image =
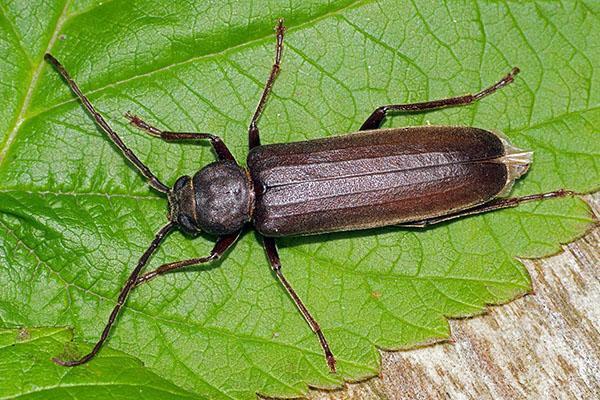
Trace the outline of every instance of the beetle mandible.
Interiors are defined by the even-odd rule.
[[[218,158],[192,176],[181,176],[171,188],[161,182],[124,143],[90,102],[57,59],[47,53],[44,58],[55,67],[99,127],[148,181],[150,186],[167,197],[169,206],[168,223],[161,228],[138,262],[121,291],[116,304],[98,341],[90,352],[77,360],[52,359],[59,365],[72,366],[84,364],[96,355],[106,340],[117,316],[133,288],[167,272],[212,261],[220,257],[237,241],[244,226],[251,223],[262,238],[267,257],[273,271],[320,342],[329,368],[334,373],[336,361],[327,340],[318,324],[283,274],[275,238],[292,235],[304,235],[396,225],[402,227],[424,227],[457,218],[516,206],[523,202],[575,194],[565,190],[503,199],[515,181],[527,171],[532,159],[532,153],[518,149],[497,133],[472,127],[434,126],[379,129],[388,112],[415,112],[471,104],[511,83],[519,71],[517,67],[496,83],[476,93],[419,103],[385,105],[374,110],[356,133],[323,139],[284,144],[260,145],[258,122],[279,71],[283,48],[284,24],[281,18],[277,26],[275,60],[248,129],[249,151],[246,168],[239,165],[221,139],[214,134],[162,131],[130,113],[125,114],[132,125],[152,135],[167,141],[209,140]],[[208,256],[169,263],[143,275],[141,271],[164,238],[176,228],[188,233],[205,232],[217,236],[216,243]]]

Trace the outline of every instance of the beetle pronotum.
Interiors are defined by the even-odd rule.
[[[238,164],[222,140],[213,134],[163,131],[150,125],[134,115],[125,113],[132,125],[166,141],[209,140],[219,160],[202,168],[193,177],[181,176],[171,188],[160,181],[122,141],[81,91],[62,65],[49,53],[45,57],[57,70],[80,100],[98,126],[148,181],[149,185],[167,197],[169,206],[168,223],[161,228],[138,262],[121,291],[116,304],[98,341],[90,352],[77,360],[52,359],[59,365],[76,366],[87,362],[96,355],[106,340],[117,315],[134,287],[164,273],[189,266],[210,262],[222,256],[237,240],[244,226],[251,223],[262,237],[268,260],[275,274],[320,342],[329,368],[335,373],[335,358],[320,327],[283,274],[275,240],[277,236],[304,235],[396,225],[403,227],[423,227],[457,218],[515,206],[523,202],[575,194],[565,190],[512,198],[498,198],[508,193],[514,181],[527,171],[533,153],[516,149],[502,136],[486,130],[470,127],[435,126],[384,129],[380,127],[388,112],[413,112],[471,104],[511,83],[519,70],[515,68],[498,82],[474,94],[418,103],[386,105],[376,108],[356,133],[323,139],[284,144],[260,145],[258,122],[280,67],[284,33],[283,20],[278,21],[275,60],[249,127],[249,152],[246,169]],[[176,228],[188,233],[205,232],[218,237],[209,256],[168,263],[140,276],[141,271],[164,238]]]

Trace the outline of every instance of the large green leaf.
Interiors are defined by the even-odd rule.
[[[246,128],[273,60],[275,18],[284,16],[288,28],[282,71],[261,123],[263,143],[319,138],[357,129],[373,108],[381,104],[433,99],[480,89],[518,65],[524,71],[513,85],[473,106],[388,119],[385,125],[446,124],[473,125],[505,132],[517,146],[536,151],[532,171],[513,190],[518,195],[563,187],[587,193],[599,185],[599,44],[598,2],[458,2],[343,1],[239,2],[180,2],[137,0],[0,1],[0,322],[5,328],[44,326],[73,327],[81,354],[97,339],[120,288],[155,231],[165,222],[166,200],[149,188],[92,122],[58,76],[42,59],[48,49],[62,61],[127,143],[166,182],[172,184],[179,175],[192,173],[215,158],[207,145],[168,144],[129,128],[121,114],[128,109],[169,130],[206,131],[221,135],[239,160],[246,159]],[[503,303],[530,290],[528,271],[514,257],[538,257],[553,253],[588,229],[593,219],[586,204],[574,198],[537,203],[419,231],[393,228],[280,240],[284,271],[321,324],[338,359],[339,374],[329,374],[318,343],[272,274],[255,235],[249,231],[224,259],[209,266],[172,274],[134,291],[107,345],[145,363],[139,370],[180,387],[182,398],[189,392],[209,398],[253,398],[256,393],[294,397],[305,392],[307,385],[329,387],[376,374],[380,363],[376,348],[399,349],[448,337],[447,318],[481,313],[486,304]],[[35,359],[38,385],[69,385],[45,358],[60,352],[53,336],[65,334],[48,330],[53,342],[40,346],[18,345],[19,357],[9,361],[11,368],[25,372]],[[190,239],[174,233],[152,260],[149,269],[165,262],[208,253],[212,243],[209,237]],[[100,358],[71,372],[88,376],[97,369],[109,368],[117,372],[132,366],[106,349]],[[19,396],[18,382],[4,379],[2,393]],[[111,387],[115,397],[130,388]],[[112,383],[108,375],[92,383]],[[68,393],[82,397],[76,386]]]
[[[0,329],[0,395],[2,399],[12,398],[31,399],[75,399],[108,398],[125,400],[134,398],[147,399],[165,399],[190,400],[198,398],[193,394],[185,391],[143,367],[138,360],[108,348],[89,368],[68,369],[52,364],[51,358],[64,352],[65,346],[72,338],[72,333],[64,328],[45,328],[27,329],[23,328],[18,330]]]

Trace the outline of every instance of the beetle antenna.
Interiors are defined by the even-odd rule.
[[[46,61],[53,65],[82,103],[85,108],[94,119],[95,123],[104,131],[115,145],[121,150],[123,154],[141,173],[149,182],[150,186],[163,193],[168,193],[170,189],[157,178],[150,170],[123,142],[117,134],[109,125],[102,116],[95,108],[88,99],[81,91],[78,86],[60,62],[50,54],[46,53],[44,57]]]
[[[89,353],[77,360],[63,360],[59,358],[53,358],[52,361],[59,365],[67,367],[77,366],[85,363],[92,359],[99,351],[106,340],[110,332],[112,326],[122,307],[125,303],[131,289],[135,286],[141,271],[164,238],[171,232],[176,225],[174,222],[170,222],[159,230],[155,237],[147,249],[140,258],[136,267],[130,275],[126,283],[119,294],[118,300],[110,315],[107,323],[102,333],[100,338]]]

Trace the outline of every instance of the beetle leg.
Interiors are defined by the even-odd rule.
[[[122,307],[125,303],[129,294],[135,285],[140,272],[147,263],[149,259],[156,250],[162,241],[173,229],[176,225],[172,222],[170,222],[161,228],[147,249],[140,258],[137,265],[130,275],[126,283],[120,293],[117,302],[110,315],[107,323],[101,334],[101,337],[90,352],[79,359],[75,360],[64,360],[57,358],[53,358],[52,361],[59,365],[69,367],[80,365],[85,363],[92,359],[100,350],[103,344],[106,340],[110,332],[112,326]]]
[[[436,224],[463,217],[485,213],[501,209],[517,207],[519,204],[527,202],[552,198],[557,198],[577,195],[577,193],[567,190],[561,189],[556,191],[519,197],[500,199],[496,199],[476,207],[468,209],[452,214],[424,220],[397,225],[401,227],[420,228],[424,228]]]
[[[241,231],[239,231],[229,235],[220,236],[214,246],[209,255],[204,257],[195,258],[164,264],[154,270],[139,276],[136,281],[135,286],[138,286],[158,276],[174,270],[189,266],[203,264],[219,259],[238,239]]]
[[[388,111],[409,112],[417,112],[455,106],[460,106],[467,105],[479,100],[484,97],[491,94],[514,81],[514,78],[520,71],[518,67],[514,67],[509,73],[496,83],[474,94],[468,94],[460,96],[424,102],[405,104],[385,105],[374,110],[372,114],[368,117],[362,125],[360,130],[365,130],[378,129],[385,118]]]
[[[267,99],[272,89],[273,84],[280,70],[280,65],[283,48],[283,43],[285,27],[284,24],[283,19],[280,18],[276,27],[277,35],[275,60],[256,109],[249,126],[249,148],[251,149],[256,146],[260,145],[260,138],[257,123],[263,111]]]
[[[123,142],[118,135],[109,125],[99,112],[95,108],[91,103],[87,97],[83,94],[78,86],[60,62],[50,54],[46,53],[44,57],[46,61],[52,64],[66,82],[72,91],[80,100],[83,106],[93,118],[96,124],[121,151],[124,156],[133,164],[148,181],[150,185],[157,190],[166,194],[171,190],[157,178],[150,170]]]
[[[137,116],[128,112],[123,115],[129,120],[131,124],[139,129],[144,131],[153,136],[159,137],[166,141],[191,140],[195,140],[208,139],[220,160],[226,160],[235,161],[233,156],[221,138],[215,135],[207,133],[181,132],[177,132],[163,131],[147,123]]]
[[[284,276],[281,270],[281,265],[275,241],[273,238],[267,237],[263,237],[263,242],[266,253],[273,271],[292,299],[300,312],[312,330],[317,336],[324,351],[327,363],[332,373],[336,373],[336,361],[331,351],[328,343],[318,323],[312,316],[295,291]]]

